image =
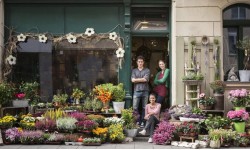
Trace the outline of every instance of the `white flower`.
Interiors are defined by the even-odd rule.
[[[94,30],[94,28],[87,28],[85,32],[85,36],[86,35],[90,36],[95,33]]]
[[[116,54],[118,58],[120,58],[124,57],[125,50],[121,48],[118,48],[118,50],[116,50]]]
[[[117,36],[116,32],[113,32],[109,34],[109,39],[114,40],[116,40]]]
[[[26,40],[26,36],[25,35],[21,33],[21,35],[20,33],[17,37],[19,42],[20,41],[22,42]]]
[[[47,41],[47,37],[44,35],[39,35],[39,42],[45,43]]]
[[[6,59],[10,65],[15,65],[16,63],[16,57],[12,56],[14,55],[9,55]]]
[[[67,39],[69,43],[76,43],[76,37],[70,33],[70,34],[67,35]]]

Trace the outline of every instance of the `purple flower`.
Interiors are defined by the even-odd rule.
[[[83,120],[85,121],[80,121],[76,123],[77,128],[82,129],[91,130],[98,126],[98,125],[95,121],[91,120]]]
[[[18,138],[20,137],[21,133],[18,129],[19,128],[13,127],[15,128],[11,128],[5,131],[5,138],[11,141],[12,142],[13,142]]]
[[[70,114],[70,117],[77,119],[78,121],[82,121],[87,119],[87,117],[85,113],[75,112],[74,112]]]
[[[56,121],[51,119],[46,119],[38,121],[35,123],[35,125],[36,129],[41,130],[48,130],[52,131],[56,129]]]
[[[157,128],[155,130],[153,136],[153,142],[157,144],[164,144],[172,139],[173,135],[174,130],[175,132],[175,127],[174,125],[169,123],[170,122],[163,121],[159,123]]]

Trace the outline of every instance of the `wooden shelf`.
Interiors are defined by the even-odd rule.
[[[200,91],[195,90],[193,91],[191,90],[189,91],[185,91],[188,93],[196,93]]]

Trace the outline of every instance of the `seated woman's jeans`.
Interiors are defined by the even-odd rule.
[[[148,130],[149,130],[150,136],[151,138],[154,132],[154,130],[156,126],[159,122],[159,120],[153,115],[151,115],[147,121],[146,124],[145,128],[143,129]]]

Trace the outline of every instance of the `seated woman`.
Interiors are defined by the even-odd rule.
[[[158,123],[159,123],[159,119],[160,115],[161,104],[157,103],[156,102],[156,95],[152,93],[151,93],[149,97],[149,99],[150,103],[146,105],[145,110],[145,115],[144,119],[147,120],[146,124],[144,128],[141,132],[139,132],[140,134],[145,135],[147,130],[149,130],[150,136],[148,142],[150,143],[154,142],[152,140],[152,136],[155,128]]]

